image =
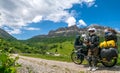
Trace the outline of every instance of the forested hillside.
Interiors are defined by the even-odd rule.
[[[36,38],[36,36],[30,39],[26,40],[7,40],[3,38],[1,38],[0,43],[0,49],[2,49],[6,50],[11,49],[10,52],[13,53],[25,54],[35,56],[40,56],[42,58],[56,60],[67,61],[71,61],[70,56],[70,55],[74,48],[74,42],[76,37],[75,33],[74,35],[64,36],[48,36],[46,35],[45,37],[37,36]],[[118,34],[118,41],[117,46],[118,44],[118,49],[120,52],[120,42],[119,40],[120,38]],[[101,37],[99,34],[100,40],[101,43],[104,39],[104,36],[102,35]],[[76,35],[80,35],[82,34],[78,34]],[[120,63],[119,61],[118,63]]]
[[[91,27],[97,28],[98,32],[97,30],[97,35],[100,36],[100,41],[101,43],[104,39],[104,35],[102,34],[104,29],[108,28],[110,27],[106,27],[97,25],[93,25],[89,26],[85,28],[79,28],[76,26],[69,27],[59,28],[58,29],[53,31],[53,30],[48,33],[48,35],[41,35],[35,36],[29,39],[25,40],[15,40],[14,36],[13,39],[12,36],[3,30],[2,29],[0,30],[1,36],[3,36],[5,37],[1,37],[1,41],[2,40],[6,41],[0,44],[2,44],[1,47],[6,48],[12,48],[12,51],[10,52],[17,53],[29,53],[42,54],[46,54],[47,52],[52,53],[57,53],[63,55],[69,55],[74,48],[74,42],[76,35],[80,35],[86,33],[87,35],[87,29]],[[118,50],[120,46],[119,36],[119,32],[118,34]],[[7,37],[11,37],[11,38],[7,38]],[[3,34],[4,31],[4,35]],[[75,34],[72,34],[73,33]]]

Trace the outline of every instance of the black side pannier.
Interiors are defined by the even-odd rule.
[[[114,57],[118,57],[118,50],[114,48],[111,48],[107,49],[102,49],[100,54],[101,56],[101,58],[107,58],[105,59],[110,60]]]

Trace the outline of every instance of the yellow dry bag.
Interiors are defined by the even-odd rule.
[[[116,45],[114,40],[109,40],[111,41],[105,41],[101,42],[99,46],[101,47],[99,48],[104,48],[111,47],[115,47]]]

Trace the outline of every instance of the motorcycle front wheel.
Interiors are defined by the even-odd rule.
[[[84,56],[80,54],[75,53],[77,52],[72,52],[71,55],[71,59],[74,63],[79,65],[80,64],[83,62],[84,58]]]

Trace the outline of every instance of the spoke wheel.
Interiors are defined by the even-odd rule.
[[[112,59],[109,61],[102,61],[102,64],[106,67],[114,67],[112,66],[116,65],[117,61],[117,59]]]
[[[74,63],[77,64],[81,64],[83,62],[84,58],[84,57],[85,56],[81,55],[78,56],[76,52],[72,52],[71,54],[71,58]]]

